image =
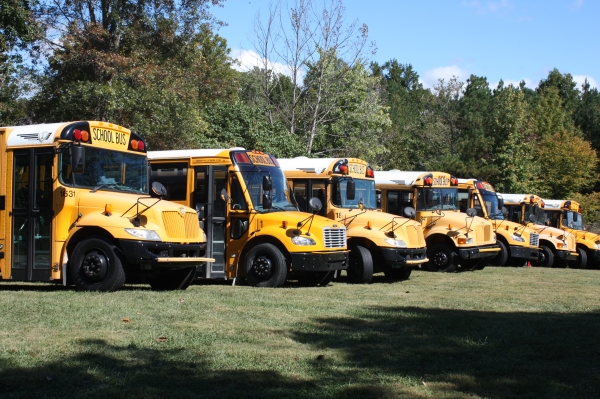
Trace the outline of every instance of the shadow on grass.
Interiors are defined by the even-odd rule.
[[[314,320],[313,332],[294,332],[290,338],[322,350],[332,350],[342,354],[347,365],[353,369],[353,382],[360,384],[372,384],[373,373],[393,384],[395,380],[405,378],[424,386],[427,392],[435,397],[451,397],[530,398],[586,398],[597,397],[600,387],[600,313],[563,314],[505,313],[381,306],[361,309],[355,317],[327,318]]]
[[[163,398],[167,397],[264,398],[328,397],[335,398],[441,397],[450,398],[587,398],[596,397],[600,384],[600,313],[559,314],[529,313],[507,313],[378,306],[358,309],[353,317],[314,318],[284,333],[291,339],[324,354],[324,359],[306,361],[303,372],[285,374],[269,369],[270,362],[267,358],[251,370],[215,369],[211,358],[181,348],[118,346],[102,340],[79,341],[79,353],[60,360],[31,367],[20,367],[0,356],[0,393],[3,398],[59,397],[90,398]]]

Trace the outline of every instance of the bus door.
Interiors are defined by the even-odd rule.
[[[195,187],[192,206],[199,211],[203,229],[207,236],[207,251],[206,256],[214,258],[216,262],[207,264],[204,271],[204,278],[226,278],[225,272],[226,226],[226,203],[221,197],[221,191],[227,187],[227,174],[228,168],[225,166],[200,166],[194,168],[195,174]]]
[[[51,277],[51,230],[53,215],[52,203],[53,193],[53,187],[52,170],[54,155],[52,151],[47,149],[32,149],[23,151],[15,151],[13,158],[13,173],[12,196],[13,200],[12,213],[12,279],[20,281],[49,281]]]

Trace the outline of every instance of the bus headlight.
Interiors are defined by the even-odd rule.
[[[600,250],[600,244],[595,244],[595,248]]]
[[[514,241],[519,242],[525,242],[525,240],[522,236],[518,236],[513,234],[511,237]]]
[[[145,240],[154,241],[161,241],[160,237],[159,236],[155,231],[151,230],[140,229],[134,228],[125,228],[125,231],[131,235],[137,238]]]
[[[384,239],[385,242],[392,246],[402,248],[406,248],[407,246],[405,242],[406,241],[400,240],[388,239]]]
[[[304,246],[311,245],[316,245],[316,243],[312,238],[300,236],[295,236],[291,239],[293,244],[298,245]]]
[[[471,244],[473,244],[474,240],[471,236],[471,238],[461,237],[460,237],[457,239],[457,243],[460,245]]]

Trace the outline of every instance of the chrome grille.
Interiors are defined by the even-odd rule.
[[[163,223],[164,223],[166,232],[170,239],[200,239],[200,231],[197,213],[193,212],[186,212],[183,217],[179,212],[175,211],[162,211]]]
[[[539,246],[539,234],[535,233],[531,233],[529,238],[529,242],[531,246],[535,246],[535,247]]]
[[[323,236],[324,246],[327,248],[346,248],[346,231],[345,227],[343,228],[333,228],[325,227],[323,230]]]

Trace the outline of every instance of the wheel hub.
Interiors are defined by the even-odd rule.
[[[83,273],[86,277],[93,281],[102,281],[105,277],[107,273],[108,269],[108,259],[102,254],[96,251],[87,253],[83,261],[82,267]]]
[[[446,254],[442,252],[438,252],[434,254],[433,259],[433,263],[438,267],[442,267],[447,265],[448,263],[448,258]]]
[[[270,259],[264,256],[258,256],[253,263],[253,268],[254,274],[258,277],[262,279],[266,279],[270,277],[272,273],[272,264]]]

